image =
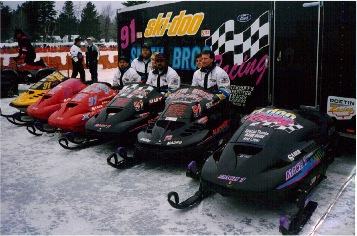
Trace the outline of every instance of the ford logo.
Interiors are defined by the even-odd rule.
[[[247,22],[251,20],[251,14],[242,14],[238,16],[237,19],[238,22]]]

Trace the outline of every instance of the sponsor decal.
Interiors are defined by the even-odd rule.
[[[226,181],[230,182],[227,184],[231,184],[233,182],[237,182],[241,183],[245,181],[246,179],[246,177],[242,177],[236,176],[224,175],[222,174],[220,175],[216,178]]]
[[[170,121],[177,121],[177,117],[166,117],[165,120]]]
[[[253,112],[253,113],[247,116],[246,120],[253,122],[248,126],[259,126],[257,125],[269,127],[274,129],[283,130],[289,133],[290,133],[303,128],[304,127],[296,123],[295,122],[296,115],[292,113],[287,112],[283,110],[277,109],[269,109],[263,108]]]
[[[251,14],[240,14],[239,16],[238,14],[237,21],[242,23],[250,21],[252,17]]]
[[[89,97],[88,102],[88,106],[92,107],[93,106],[97,103],[97,96],[93,96],[95,97]]]
[[[242,86],[232,85],[230,86],[231,94],[229,98],[229,101],[233,103],[234,105],[243,107],[247,105],[246,104],[247,98],[251,96],[254,90],[254,87],[252,86]]]
[[[201,118],[196,121],[197,123],[202,124],[206,124],[208,122],[208,118],[209,117],[205,116]]]
[[[208,37],[212,34],[210,34],[210,30],[201,30],[201,37]]]
[[[151,140],[147,138],[140,138],[140,141],[146,142],[150,142]]]
[[[138,32],[137,31],[136,36],[137,39],[142,38],[142,32]]]
[[[99,105],[91,107],[91,111],[94,111],[102,108],[104,106],[102,105]]]
[[[289,154],[288,153],[288,158],[290,161],[294,161],[294,158],[302,153],[301,152],[300,150],[297,150],[293,152]]]
[[[288,180],[294,176],[302,170],[304,166],[304,161],[302,160],[300,161],[294,166],[286,171],[286,180]]]
[[[133,105],[136,111],[139,111],[143,109],[143,101],[141,100],[136,100],[138,101],[134,101]]]
[[[162,97],[157,97],[149,100],[149,104],[156,103],[162,100]]]
[[[186,10],[182,10],[178,15],[173,17],[170,22],[173,12],[167,12],[164,17],[164,13],[159,13],[157,17],[158,18],[150,19],[148,22],[144,33],[144,37],[162,37],[167,31],[167,36],[171,37],[176,36],[192,35],[196,35],[203,21],[204,17],[204,13],[202,12],[197,13],[193,14],[186,14]]]
[[[167,142],[167,145],[177,145],[182,144],[182,141],[180,140],[174,140],[176,141],[171,141]]]
[[[328,96],[327,110],[327,114],[332,117],[334,117],[338,120],[347,120],[352,118],[356,113],[356,108],[355,103],[356,105],[356,99],[352,98],[348,98],[332,96]]]
[[[96,124],[93,126],[100,128],[110,128],[111,126],[111,124]]]
[[[252,142],[258,143],[267,136],[269,135],[269,133],[264,131],[262,131],[258,129],[246,129],[244,132],[244,134],[243,141]]]

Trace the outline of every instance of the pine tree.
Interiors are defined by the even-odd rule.
[[[39,17],[39,11],[40,7],[43,2],[37,1],[28,1],[23,3],[19,9],[19,14],[22,21],[17,27],[23,29],[30,36],[34,39],[35,39],[39,38],[41,29],[40,30],[39,24],[40,26]]]
[[[38,19],[40,31],[42,35],[43,35],[45,39],[49,36],[47,35],[53,35],[54,27],[55,27],[56,17],[57,13],[55,9],[55,2],[53,1],[44,1],[46,2],[41,2],[41,4],[39,10],[39,15]]]
[[[84,37],[92,36],[98,39],[100,36],[100,28],[99,17],[96,8],[94,4],[90,2],[88,2],[82,11],[79,32],[80,30],[80,35]]]
[[[79,22],[75,15],[74,10],[73,2],[71,1],[66,1],[58,18],[58,31],[60,36],[62,37],[65,35],[71,35],[78,34],[78,28]]]
[[[122,3],[122,4],[127,7],[143,4],[148,2],[150,1],[126,1]]]
[[[1,24],[1,42],[3,42],[6,40],[10,39],[13,35],[12,28],[11,30],[12,18],[13,14],[9,6],[4,6],[2,2],[0,2],[0,6]]]

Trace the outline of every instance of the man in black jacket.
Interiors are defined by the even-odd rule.
[[[21,58],[19,57],[24,56],[24,62],[27,64],[34,64],[34,61],[36,57],[36,53],[34,47],[33,47],[29,38],[21,29],[16,29],[15,32],[15,39],[17,40],[19,48],[19,53],[18,58]]]
[[[93,43],[93,39],[90,37],[87,38],[88,47],[87,45],[86,56],[86,67],[89,68],[91,75],[92,82],[98,82],[98,77],[97,79],[98,74],[97,71],[98,67],[99,53],[99,48],[95,45]]]

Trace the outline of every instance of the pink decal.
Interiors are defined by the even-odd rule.
[[[259,73],[258,77],[256,78],[256,82],[255,84],[256,86],[260,84],[267,68],[265,65],[265,62],[268,57],[267,53],[266,55],[262,56],[259,60],[255,59],[251,61],[247,62],[247,57],[245,57],[243,62],[241,65],[235,64],[230,68],[230,65],[226,65],[224,66],[222,65],[223,61],[222,59],[222,55],[216,55],[215,59],[219,66],[223,68],[223,70],[225,70],[229,76],[230,80],[233,81],[238,78],[242,78],[246,76],[252,76],[257,73]]]
[[[120,45],[123,50],[129,46],[129,43],[133,44],[136,40],[136,34],[135,23],[135,19],[132,19],[129,26],[123,26],[120,31],[120,38],[121,42]]]
[[[249,116],[248,115],[248,120],[254,122],[273,122],[279,124],[277,125],[285,126],[292,125],[294,124],[294,120],[289,118],[276,115],[269,114],[263,113],[256,113],[258,114],[253,114]]]

